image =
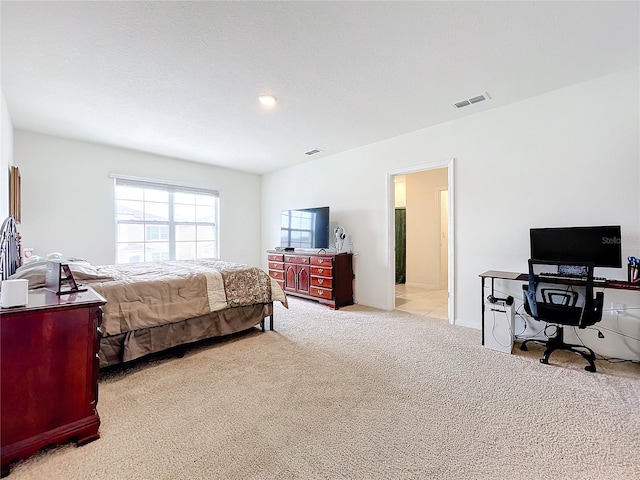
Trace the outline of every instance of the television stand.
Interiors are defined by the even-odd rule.
[[[353,304],[353,282],[352,253],[296,253],[277,250],[268,252],[268,274],[279,283],[287,295],[292,295],[320,302],[334,309]]]

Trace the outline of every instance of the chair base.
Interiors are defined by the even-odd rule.
[[[546,348],[542,357],[539,361],[544,364],[549,364],[549,358],[552,353],[557,350],[566,350],[580,355],[590,364],[585,367],[585,371],[596,372],[596,367],[594,362],[596,357],[593,350],[583,345],[570,344],[564,343],[564,335],[563,328],[559,327],[556,336],[551,338],[546,341],[535,340],[535,339],[526,340],[521,344],[520,349],[524,351],[528,350],[526,346],[527,343],[533,341],[546,345]]]

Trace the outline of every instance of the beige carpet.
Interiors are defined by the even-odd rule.
[[[401,312],[387,312],[356,306],[334,311],[315,303],[292,298],[290,310],[276,308],[276,332],[261,333],[257,329],[229,340],[210,342],[188,351],[184,358],[163,358],[104,376],[100,384],[101,439],[80,448],[66,446],[43,452],[15,467],[9,479],[116,479],[491,479],[640,479],[640,366],[597,362],[598,374],[585,372],[582,358],[569,354],[552,357],[553,366],[538,363],[539,349],[507,355],[482,348],[480,344],[480,332]]]

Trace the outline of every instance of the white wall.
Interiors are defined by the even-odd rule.
[[[480,328],[480,273],[490,269],[525,272],[529,249],[528,231],[532,227],[610,224],[621,224],[623,233],[623,257],[640,254],[640,170],[639,119],[640,85],[638,69],[632,69],[443,124],[264,175],[262,185],[263,251],[278,245],[279,211],[294,206],[330,205],[332,217],[350,232],[358,255],[355,259],[355,296],[359,303],[385,309],[393,308],[389,286],[393,281],[390,251],[387,188],[387,173],[455,157],[455,323]],[[594,340],[596,332],[584,332],[582,337],[600,353],[621,357],[640,358],[640,345],[636,341],[610,334],[603,340]],[[618,319],[608,314],[602,325],[640,339],[640,310],[628,310]],[[606,302],[619,301],[629,306],[640,306],[637,293],[607,292]],[[600,273],[611,278],[626,278],[626,269],[611,269]],[[521,299],[520,286],[498,285],[503,289],[510,288]]]
[[[218,189],[220,193],[220,257],[225,260],[260,265],[261,259],[260,236],[261,232],[260,203],[261,193],[260,176],[176,159],[44,135],[20,130],[15,130],[15,163],[20,168],[22,180],[22,224],[20,228],[24,247],[34,247],[36,254],[43,255],[55,251],[68,255],[86,258],[93,264],[115,264],[114,180],[108,176],[113,173],[175,182]]]
[[[394,190],[395,200],[394,204],[395,208],[399,208],[406,207],[406,175],[395,175],[394,178]]]
[[[0,222],[9,215],[9,169],[13,162],[13,126],[4,95],[0,90],[1,102],[0,133],[0,216]]]
[[[439,188],[447,189],[448,178],[447,169],[442,168],[405,175],[406,183],[406,205],[407,239],[406,250],[407,256],[406,281],[410,284],[420,284],[430,288],[439,288],[441,283],[440,274],[440,209]]]

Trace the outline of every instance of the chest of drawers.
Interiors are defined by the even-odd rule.
[[[100,419],[97,413],[99,361],[97,356],[100,338],[101,307],[106,301],[92,290],[59,296],[43,289],[29,292],[28,306],[0,310],[0,342],[1,420],[2,476],[8,474],[12,462],[26,458],[44,447],[74,441],[81,445],[99,438]]]
[[[352,254],[329,254],[288,253],[268,251],[268,265],[269,275],[279,283],[287,294],[314,300],[327,305],[333,309],[353,304],[353,277]]]

